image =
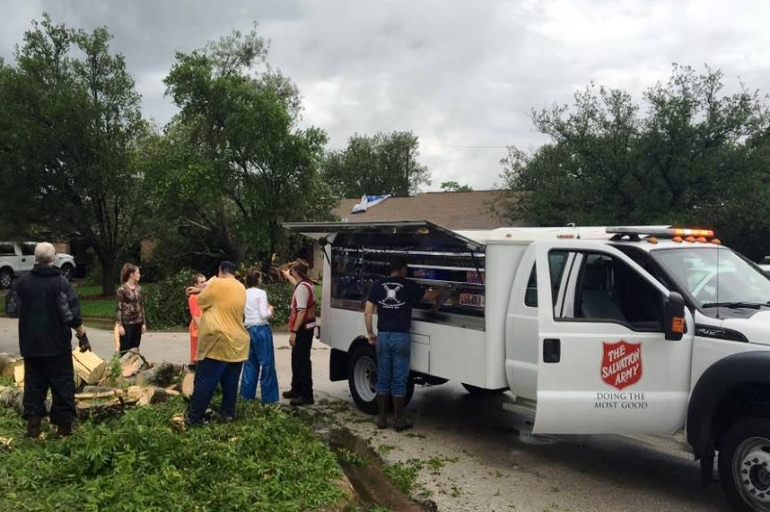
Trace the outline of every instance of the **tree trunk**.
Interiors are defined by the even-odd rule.
[[[270,272],[272,267],[272,259],[271,254],[265,254],[261,259],[261,271],[263,274],[265,283],[270,282],[270,278],[271,274]]]
[[[99,259],[102,271],[102,295],[107,296],[113,296],[115,293],[115,279],[114,281],[115,263],[114,258],[102,257],[100,255]]]

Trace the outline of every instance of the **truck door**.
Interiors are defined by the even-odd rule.
[[[533,431],[537,433],[673,433],[684,425],[689,388],[689,378],[694,322],[688,310],[685,314],[687,330],[681,341],[666,341],[663,327],[664,304],[669,292],[664,286],[635,262],[609,244],[599,241],[536,242],[537,283],[551,283],[552,264],[568,259],[570,265],[563,272],[563,281],[559,287],[538,286],[538,301],[543,307],[538,308],[538,346],[539,350],[536,417]],[[558,253],[561,258],[549,257]]]
[[[35,243],[25,242],[16,245],[16,249],[19,260],[18,273],[25,273],[31,271],[34,266],[34,255]]]

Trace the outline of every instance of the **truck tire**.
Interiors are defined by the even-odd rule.
[[[368,345],[363,345],[354,349],[350,354],[348,369],[348,379],[351,395],[357,407],[363,412],[370,414],[377,414],[378,411],[375,387],[377,378],[377,369],[376,352],[374,348]]]
[[[466,390],[469,394],[476,396],[490,396],[497,395],[501,394],[507,390],[506,388],[496,389],[491,389],[483,388],[464,383],[461,384]]]
[[[60,267],[60,269],[62,274],[68,281],[72,281],[72,280],[74,276],[74,267],[70,264],[65,264]]]
[[[6,289],[10,288],[13,280],[13,271],[8,268],[0,269],[0,289]]]
[[[754,512],[761,511],[770,511],[770,419],[755,417],[738,420],[727,431],[722,440],[719,452],[718,463],[720,483],[728,500],[736,511]]]
[[[410,374],[410,376],[407,381],[406,385],[405,406],[410,403],[414,393],[415,388],[415,384],[414,380]]]
[[[348,376],[349,388],[355,404],[362,412],[373,415],[378,413],[378,408],[376,396],[377,367],[376,350],[368,345],[363,345],[354,349],[349,355]],[[406,384],[405,406],[409,404],[413,396],[415,388],[414,380],[410,374]]]

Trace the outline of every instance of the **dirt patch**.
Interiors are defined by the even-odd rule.
[[[436,504],[430,501],[420,503],[416,502],[406,495],[390,481],[383,471],[384,463],[381,457],[373,450],[369,446],[367,442],[359,438],[343,427],[333,427],[328,430],[319,432],[336,455],[341,466],[356,493],[356,505],[366,510],[376,505],[384,507],[395,512],[438,512]]]

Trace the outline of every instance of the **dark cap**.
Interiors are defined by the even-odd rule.
[[[219,265],[219,270],[226,273],[233,274],[233,276],[236,272],[236,267],[234,263],[230,261],[222,261]]]

